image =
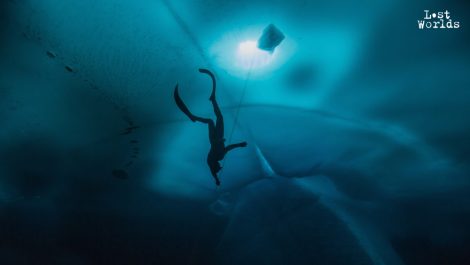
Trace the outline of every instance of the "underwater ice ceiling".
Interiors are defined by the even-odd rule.
[[[252,1],[180,0],[26,1],[10,0],[0,4],[0,120],[0,264],[400,264],[409,265],[470,264],[470,164],[469,73],[470,67],[468,4],[457,1],[381,1]],[[205,160],[210,147],[207,126],[191,122],[177,107],[172,97],[176,83],[191,113],[215,119],[210,100],[211,81],[197,71],[200,67],[214,71],[217,82],[217,100],[224,116],[226,144],[248,141],[248,146],[229,153],[222,162],[221,185],[217,189]],[[460,29],[418,29],[417,22],[428,8],[434,12],[449,10],[452,20],[460,22]]]

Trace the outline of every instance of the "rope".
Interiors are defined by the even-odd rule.
[[[254,57],[250,63],[250,67],[246,77],[244,81],[244,85],[242,90],[242,94],[236,109],[233,125],[228,139],[228,143],[231,143],[232,138],[236,127],[237,126],[240,109],[241,106],[244,100],[245,95],[249,80],[250,79],[253,67]],[[226,157],[224,157],[222,164],[222,168],[220,172],[219,176],[222,177],[224,171],[226,159]],[[215,190],[219,191],[219,189],[217,185]]]
[[[244,100],[245,94],[246,94],[246,90],[248,85],[249,79],[251,75],[252,69],[252,65],[254,64],[251,64],[249,71],[246,78],[244,82],[244,86],[242,91],[242,95],[239,102],[237,106],[236,112],[234,118],[233,126],[230,133],[228,141],[230,143],[232,139],[236,126],[237,126],[240,109],[241,106]]]

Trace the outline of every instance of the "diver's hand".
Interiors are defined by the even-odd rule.
[[[247,146],[247,142],[243,142],[239,144],[241,145],[239,146],[243,147],[246,147]]]
[[[216,179],[216,185],[219,186],[220,186],[220,180],[218,179]]]

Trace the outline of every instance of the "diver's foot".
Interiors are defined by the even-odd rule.
[[[220,180],[218,179],[216,179],[216,185],[219,186],[220,186]]]

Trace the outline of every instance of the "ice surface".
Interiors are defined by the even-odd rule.
[[[421,5],[407,2],[354,3],[346,1],[186,1],[115,1],[45,1],[4,1],[0,6],[0,35],[0,117],[3,125],[0,131],[0,253],[4,264],[246,264],[467,264],[470,233],[469,125],[468,118],[469,86],[468,35],[465,29],[446,32],[418,32],[409,21],[416,21]],[[205,161],[209,146],[206,126],[190,122],[176,107],[171,96],[177,81],[189,109],[200,116],[214,117],[209,100],[210,84],[196,70],[201,67],[213,68],[219,83],[218,98],[225,116],[226,132],[235,131],[230,142],[248,140],[248,147],[228,154],[221,175],[222,186],[216,190]],[[249,73],[232,65],[237,45],[247,37],[257,39],[267,23],[273,23],[286,34],[270,67]],[[314,68],[296,91],[286,84],[294,70],[305,63]],[[448,9],[464,10],[463,6],[449,2]]]

